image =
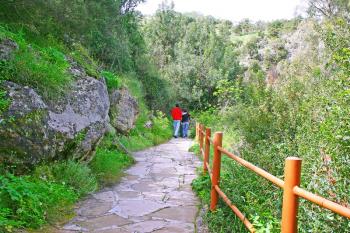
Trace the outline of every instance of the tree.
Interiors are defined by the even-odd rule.
[[[338,14],[344,13],[345,12],[349,12],[350,6],[350,4],[348,0],[308,0],[309,8],[309,13],[312,15],[321,16],[329,18]]]

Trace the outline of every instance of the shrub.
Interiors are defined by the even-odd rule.
[[[172,137],[171,128],[171,124],[168,118],[166,118],[165,114],[159,111],[158,110],[155,114],[154,118],[152,119],[153,125],[151,129],[152,137],[153,144],[156,145],[162,143]]]
[[[77,201],[77,196],[73,190],[68,186],[33,178],[29,176],[17,177],[11,174],[7,174],[0,177],[0,231],[11,231],[12,228],[24,227],[37,228],[49,220],[53,216],[54,212],[58,213],[63,209],[70,209],[66,207]]]

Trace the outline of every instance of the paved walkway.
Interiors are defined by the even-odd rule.
[[[126,171],[126,175],[122,179],[120,183],[114,187],[102,190],[81,203],[77,211],[77,216],[71,222],[64,226],[60,233],[83,232],[110,233],[124,233],[128,232],[137,233],[145,232],[160,233],[178,233],[195,232],[195,219],[198,211],[198,207],[199,202],[191,189],[191,182],[196,177],[195,172],[195,168],[201,165],[194,154],[187,152],[193,141],[182,139],[174,139],[169,142],[146,150],[134,153],[134,157],[137,163]]]

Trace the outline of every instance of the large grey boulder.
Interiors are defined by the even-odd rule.
[[[2,86],[4,87],[11,102],[8,110],[3,115],[0,125],[0,160],[6,163],[21,165],[32,165],[42,161],[48,161],[57,159],[78,158],[89,159],[100,139],[105,133],[108,121],[109,100],[107,90],[104,83],[91,77],[86,77],[77,81],[72,88],[62,100],[55,103],[45,103],[41,97],[33,89],[10,82],[5,82]]]
[[[109,113],[111,125],[118,131],[125,134],[129,132],[133,128],[139,112],[139,108],[137,102],[134,97],[130,94],[126,88],[122,88],[120,89],[111,91],[110,96],[110,113]]]
[[[11,102],[9,108],[0,115],[0,163],[9,164],[14,164],[19,167],[27,167],[43,161],[49,161],[60,159],[74,158],[87,160],[91,159],[96,147],[106,131],[109,120],[109,99],[106,85],[103,79],[100,80],[93,77],[88,76],[83,68],[78,66],[74,61],[68,60],[71,64],[70,73],[76,78],[70,88],[66,90],[65,95],[55,100],[44,100],[34,89],[11,82],[2,82],[1,87],[7,91],[7,97]],[[0,50],[0,52],[7,51],[9,49]],[[11,56],[6,53],[6,57]],[[4,57],[1,53],[0,57]]]

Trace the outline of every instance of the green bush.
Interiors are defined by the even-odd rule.
[[[9,174],[0,177],[0,231],[5,232],[10,231],[14,228],[22,227],[37,228],[48,221],[52,219],[55,214],[60,213],[61,210],[66,210],[77,200],[77,196],[73,190],[66,185],[46,181],[28,176],[19,177]]]
[[[220,180],[221,188],[236,207],[244,214],[245,214],[259,232],[280,232],[279,219],[280,213],[274,210],[281,210],[281,199],[282,195],[281,191],[264,179],[228,158],[223,156],[222,160]],[[217,210],[213,212],[207,212],[204,218],[210,229],[216,232],[246,232],[247,230],[241,221],[220,197],[217,207]],[[210,202],[210,196],[211,184],[209,176],[202,173],[192,182],[192,187],[201,200],[203,205],[209,206]],[[199,156],[199,147],[196,143],[192,149]],[[211,150],[210,161],[212,167],[213,153]],[[226,224],[228,218],[231,224]],[[261,189],[262,186],[266,188]]]
[[[165,115],[165,114],[159,111],[158,111],[154,113],[156,114],[155,115],[152,120],[153,124],[152,128],[151,126],[152,140],[153,144],[156,145],[160,144],[164,142],[170,138],[172,136],[171,131],[172,130],[170,121],[169,120]]]

